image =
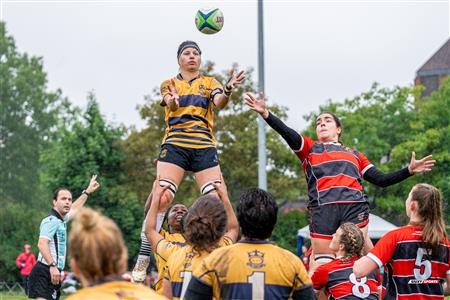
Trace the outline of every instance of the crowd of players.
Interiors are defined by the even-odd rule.
[[[332,299],[443,299],[450,280],[450,247],[443,220],[441,192],[429,184],[418,184],[413,187],[405,202],[409,224],[387,234],[374,247],[368,236],[369,208],[362,186],[363,180],[382,187],[398,183],[417,173],[431,171],[435,163],[430,155],[418,160],[413,153],[408,166],[392,173],[382,173],[361,152],[343,145],[340,139],[343,127],[338,117],[329,112],[321,113],[316,120],[317,141],[302,135],[287,126],[268,110],[262,94],[257,98],[248,93],[245,101],[246,105],[261,116],[269,126],[279,133],[300,160],[308,184],[311,243],[312,249],[308,271],[297,256],[273,244],[269,240],[277,220],[278,207],[273,197],[262,189],[248,189],[236,201],[236,215],[231,204],[225,182],[221,174],[213,130],[213,107],[222,108],[226,106],[233,91],[245,78],[245,73],[231,71],[224,87],[214,78],[200,75],[201,51],[194,41],[185,41],[179,47],[176,53],[181,73],[161,84],[162,104],[165,108],[166,129],[157,163],[157,177],[146,203],[141,250],[132,275],[134,283],[123,281],[122,275],[126,269],[127,254],[120,231],[112,221],[89,209],[80,210],[89,195],[99,187],[96,176],[73,206],[70,192],[64,188],[54,194],[52,214],[42,222],[39,243],[39,262],[30,275],[30,296],[56,300],[59,296],[58,275],[64,266],[66,221],[79,211],[69,238],[72,271],[81,279],[85,288],[73,295],[69,299],[186,299],[309,299],[324,297]],[[193,171],[202,196],[189,208],[181,204],[171,205],[186,171]],[[136,283],[144,280],[152,251],[159,271],[153,291]],[[162,223],[167,219],[167,230],[162,229]]]

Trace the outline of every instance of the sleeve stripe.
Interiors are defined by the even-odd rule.
[[[373,260],[378,266],[380,269],[383,265],[383,264],[379,258],[373,254],[371,253],[369,253],[368,252],[367,257]]]
[[[361,173],[363,176],[365,172],[369,169],[375,166],[372,164],[370,164],[364,168],[361,172]]]

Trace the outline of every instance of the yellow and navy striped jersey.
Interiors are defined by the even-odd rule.
[[[167,261],[171,254],[177,250],[187,245],[184,238],[183,234],[175,233],[171,234],[161,228],[160,234],[165,237],[158,242],[156,249],[155,258],[158,271],[158,277],[154,287],[158,294],[163,294],[163,285],[164,269],[166,265]]]
[[[173,299],[183,299],[186,290],[192,275],[192,271],[198,267],[203,259],[209,254],[209,252],[203,251],[199,252],[194,250],[191,245],[188,245],[176,251],[168,258],[164,274],[164,278],[170,281],[172,288],[172,293]],[[219,247],[230,246],[234,242],[229,237],[225,236],[219,243]]]
[[[176,77],[165,81],[161,85],[161,95],[163,97],[170,92],[170,86],[174,83],[177,92],[179,96],[179,108],[173,112],[166,105],[165,110],[165,122],[166,128],[163,140],[163,144],[171,144],[187,148],[195,148],[197,149],[211,147],[215,147],[215,139],[213,133],[214,112],[213,111],[213,100],[214,96],[223,92],[223,86],[214,78],[201,75],[189,81],[184,80],[179,73]]]
[[[199,267],[194,270],[193,275],[204,284],[212,287],[212,292],[215,299],[290,299],[295,291],[310,287],[312,283],[303,264],[299,258],[290,252],[274,245],[267,241],[263,241],[259,240],[255,241],[242,240],[237,243],[230,246],[217,249],[205,258]]]

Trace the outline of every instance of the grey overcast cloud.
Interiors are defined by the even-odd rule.
[[[176,74],[178,69],[176,51],[180,42],[189,39],[197,41],[203,53],[202,59],[214,61],[218,70],[228,69],[234,61],[243,68],[254,67],[257,79],[257,1],[63,1],[7,1],[1,0],[1,19],[6,22],[8,33],[15,38],[19,51],[43,57],[45,70],[48,75],[49,89],[61,88],[65,96],[76,105],[85,107],[87,91],[94,91],[103,112],[110,121],[140,128],[145,126],[136,109],[136,105],[144,103],[144,95],[148,94],[164,80]],[[270,101],[289,107],[288,124],[299,131],[307,126],[302,116],[316,109],[327,100],[341,101],[368,90],[375,80],[385,87],[412,85],[417,69],[449,38],[449,1],[292,1],[264,1],[265,75],[266,92]],[[204,35],[195,28],[194,19],[197,9],[215,6],[223,11],[225,22],[222,31],[214,35]]]

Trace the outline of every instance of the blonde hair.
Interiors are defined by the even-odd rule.
[[[423,227],[422,240],[425,247],[433,250],[437,249],[439,245],[447,236],[447,235],[443,218],[442,197],[440,191],[435,187],[431,185],[423,183],[421,183],[414,186],[411,193],[411,201],[416,201],[418,204],[418,214],[421,218]]]
[[[121,275],[126,271],[128,253],[121,232],[117,225],[110,219],[89,208],[82,208],[76,217],[72,228],[69,235],[69,254],[75,261],[79,269],[82,276],[88,281],[96,281],[108,276],[115,275]]]

